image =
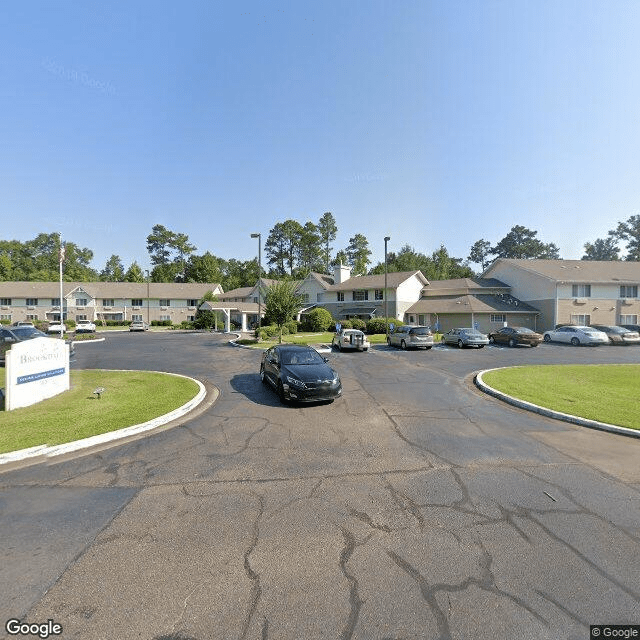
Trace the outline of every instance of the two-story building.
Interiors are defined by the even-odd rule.
[[[510,286],[513,295],[540,311],[539,329],[548,330],[559,324],[605,324],[610,325],[637,324],[640,317],[640,301],[638,294],[640,283],[640,263],[632,261],[587,261],[577,260],[497,259],[481,274],[487,278],[496,278]]]
[[[127,320],[156,321],[170,321],[176,325],[185,320],[194,320],[199,301],[209,290],[216,295],[224,293],[221,285],[214,283],[189,283],[63,282],[63,319],[88,320],[98,323],[109,320],[122,321]],[[51,322],[60,318],[60,285],[56,282],[15,282],[1,281],[0,286],[0,319],[13,323],[20,320],[45,321]]]

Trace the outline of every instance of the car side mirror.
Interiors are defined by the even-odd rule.
[[[325,356],[323,356],[323,360],[325,363],[329,362],[329,358]]]

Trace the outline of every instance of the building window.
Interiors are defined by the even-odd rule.
[[[170,300],[168,299],[161,299],[160,298],[159,303],[161,307],[166,307],[170,306]]]
[[[58,307],[60,306],[60,298],[52,298],[51,301],[51,306]]]
[[[81,306],[79,307],[87,306],[88,302],[89,301],[85,298],[76,298],[75,301],[76,306]]]
[[[309,303],[309,294],[307,293],[303,293],[305,294],[301,294],[302,302],[305,303]]]
[[[29,306],[37,306],[38,304],[38,299],[36,298],[27,298],[26,301],[26,305]]]
[[[322,293],[317,293],[316,297],[316,301],[319,302],[321,302],[322,298]]]
[[[591,284],[578,285],[574,284],[572,287],[572,297],[577,298],[586,298],[591,296]]]
[[[620,298],[638,298],[638,285],[620,285]]]
[[[339,302],[343,302],[344,300],[344,292],[337,292],[337,301]]]
[[[103,298],[102,303],[104,307],[111,307],[115,306],[114,303],[114,299],[104,299]]]
[[[0,305],[5,306],[10,306],[12,303],[12,299],[8,298],[0,298]]]
[[[140,306],[142,306],[142,299],[132,299],[131,301],[131,305],[135,307]]]
[[[355,290],[357,291],[353,291],[353,301],[364,301],[368,300],[368,290]]]
[[[253,299],[253,302],[257,304],[258,302],[258,298],[256,295]]]
[[[193,322],[195,320],[195,316],[193,315],[188,315],[187,318],[188,321]]]
[[[620,315],[619,318],[620,318],[619,323],[621,325],[626,325],[624,324],[633,325],[637,325],[638,323],[638,316],[635,314],[628,314],[626,315]]]
[[[0,314],[0,320],[3,321],[9,321],[10,323],[12,315],[9,314]]]
[[[375,300],[383,300],[384,298],[384,293],[382,289],[376,289],[374,294]]]
[[[170,321],[171,319],[170,315],[168,315],[164,314],[166,315],[160,315],[160,320],[163,321]]]
[[[86,314],[82,315],[76,315],[75,320],[78,321],[87,321],[88,319]]]
[[[36,314],[27,314],[26,316],[26,320],[35,321],[39,320],[38,319],[38,315]]]
[[[506,318],[506,314],[491,314],[490,317],[490,322],[494,323],[503,323],[507,321]]]
[[[132,322],[142,322],[143,320],[142,314],[132,314]]]
[[[570,319],[571,317],[571,324],[585,326],[590,324],[590,314],[571,314]]]
[[[198,300],[196,299],[188,299],[187,302],[187,306],[189,307],[193,307],[197,306],[198,302]]]

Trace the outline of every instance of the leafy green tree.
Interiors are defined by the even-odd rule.
[[[180,271],[181,266],[179,262],[170,262],[165,264],[156,264],[151,271],[151,281],[158,283],[170,283],[182,281],[182,275]]]
[[[368,264],[370,263],[370,257],[371,253],[367,238],[363,235],[358,233],[349,239],[349,244],[346,251],[351,269],[352,275],[364,275],[367,271]]]
[[[473,244],[470,250],[470,253],[467,259],[471,262],[476,264],[480,264],[483,272],[491,261],[490,257],[491,253],[491,244],[487,241],[483,239],[480,239]]]
[[[632,215],[628,220],[618,223],[617,229],[608,233],[613,238],[626,242],[626,252],[625,260],[630,261],[640,261],[640,215]]]
[[[306,325],[309,331],[320,332],[326,332],[334,323],[333,317],[329,311],[321,307],[318,307],[306,314]]]
[[[159,269],[154,269],[156,282],[164,282],[185,281],[186,259],[195,251],[196,247],[190,243],[187,234],[173,232],[162,225],[157,224],[152,227],[152,233],[147,236],[147,249],[154,267],[164,267]],[[166,267],[170,264],[174,265],[170,270]]]
[[[117,255],[113,254],[107,261],[104,268],[100,274],[100,281],[117,282],[123,282],[125,273],[123,264],[121,258]]]
[[[515,225],[509,232],[490,252],[500,258],[527,259],[559,259],[559,249],[555,244],[551,243],[546,244],[537,239],[537,231],[533,231],[521,225]]]
[[[619,250],[615,237],[609,237],[605,239],[596,239],[593,244],[588,242],[584,244],[585,253],[581,259],[583,260],[606,261],[615,261],[619,260]]]
[[[265,317],[270,321],[277,325],[279,334],[279,342],[282,343],[282,327],[289,321],[293,319],[295,314],[303,305],[303,297],[296,292],[296,282],[288,280],[284,280],[276,283],[267,288],[265,302]]]
[[[171,262],[171,257],[175,235],[175,233],[169,230],[161,224],[157,224],[152,227],[152,232],[147,237],[147,249],[150,255],[152,265],[162,265]]]
[[[223,279],[223,273],[220,265],[220,261],[213,255],[209,252],[200,256],[194,255],[190,256],[185,268],[185,282],[212,283],[221,283]]]
[[[335,257],[331,264],[333,267],[339,264],[348,265],[349,263],[349,258],[346,250],[342,249],[337,252]]]
[[[319,271],[323,269],[322,258],[321,239],[316,225],[311,222],[308,222],[304,225],[298,249],[298,268],[295,275],[302,280],[311,271]]]
[[[124,282],[135,282],[140,283],[145,282],[145,276],[141,268],[135,260],[130,266],[124,275]]]
[[[335,241],[337,232],[337,227],[335,219],[331,212],[325,212],[318,223],[317,228],[323,249],[323,256],[325,273],[329,273],[330,265],[330,258],[332,249],[331,242]]]
[[[257,282],[259,275],[258,261],[255,259],[247,261],[240,261],[236,259],[224,260],[220,259],[222,274],[221,284],[224,290],[227,291],[238,288],[252,286]]]
[[[288,274],[293,277],[294,268],[299,264],[299,249],[304,232],[303,226],[296,221],[291,219],[277,224],[270,231],[265,246],[268,264],[274,266],[280,275]]]

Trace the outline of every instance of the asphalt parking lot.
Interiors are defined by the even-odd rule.
[[[332,404],[285,407],[257,377],[261,352],[228,346],[226,337],[214,334],[123,334],[77,347],[76,367],[162,370],[190,375],[221,389],[219,399],[182,423],[135,441],[51,463],[27,466],[0,474],[2,561],[0,568],[0,613],[3,622],[14,617],[38,624],[51,619],[63,626],[62,638],[180,640],[219,638],[540,639],[589,638],[589,624],[640,624],[640,440],[593,431],[519,411],[477,392],[469,378],[478,369],[533,363],[640,362],[640,347],[578,347],[544,344],[535,349],[491,346],[478,350],[437,346],[429,351],[401,351],[382,346],[367,353],[335,353],[329,357],[343,380],[344,396]]]

